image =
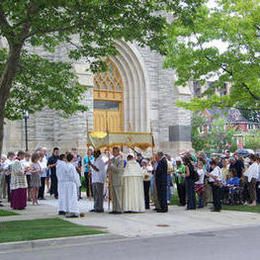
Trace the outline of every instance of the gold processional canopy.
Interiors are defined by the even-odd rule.
[[[114,146],[126,146],[130,148],[134,148],[137,147],[143,150],[144,150],[150,147],[154,147],[154,142],[153,138],[152,133],[142,132],[108,132],[98,131],[88,132],[88,146],[92,146],[97,149],[113,147]]]

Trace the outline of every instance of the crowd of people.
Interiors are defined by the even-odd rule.
[[[153,205],[155,212],[166,213],[174,195],[179,198],[179,206],[186,206],[187,211],[205,207],[209,203],[213,203],[212,211],[221,211],[223,203],[228,204],[246,204],[253,206],[260,202],[260,160],[258,156],[252,154],[247,158],[240,157],[235,153],[232,157],[228,151],[223,158],[209,158],[204,153],[192,154],[188,152],[174,158],[167,154],[159,152],[148,158],[139,153],[131,152],[125,155],[118,147],[114,147],[111,152],[108,148],[103,152],[89,148],[83,158],[79,155],[77,149],[73,148],[68,152],[61,154],[59,148],[55,147],[49,157],[47,149],[43,147],[38,149],[31,154],[21,151],[17,153],[9,152],[6,156],[2,154],[0,164],[0,206],[2,206],[1,201],[6,198],[13,209],[25,209],[29,200],[35,206],[39,205],[39,200],[44,200],[47,193],[58,200],[58,214],[68,217],[76,217],[80,216],[79,201],[82,197],[81,185],[86,189],[86,197],[94,202],[91,212],[100,213],[104,212],[104,200],[107,200],[110,213],[114,214],[143,212]],[[110,202],[113,208],[110,211]]]
[[[187,203],[187,209],[191,209],[202,208],[210,202],[213,202],[213,206],[212,211],[220,211],[223,203],[226,204],[243,204],[251,206],[256,206],[257,203],[260,203],[260,160],[259,156],[252,154],[246,158],[241,157],[237,154],[231,156],[228,150],[223,158],[209,158],[202,153],[195,155],[186,154],[183,158],[176,158],[176,169],[173,175],[176,183],[179,197],[179,204],[185,206]],[[198,202],[196,204],[196,197]]]

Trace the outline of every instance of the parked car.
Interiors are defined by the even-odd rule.
[[[238,155],[243,157],[247,157],[251,154],[255,154],[255,153],[252,149],[248,149],[245,148],[241,149],[237,149],[235,153],[239,154]]]
[[[224,158],[227,156],[225,154],[221,153],[214,152],[210,154],[210,157],[213,158]]]

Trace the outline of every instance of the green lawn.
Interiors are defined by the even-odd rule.
[[[61,219],[59,218],[53,218],[51,219],[44,219],[32,220],[18,221],[0,222],[0,243],[7,242],[21,241],[42,239],[62,237],[76,236],[87,235],[101,234],[105,232],[99,230],[84,226],[77,225]]]
[[[174,192],[174,194],[170,202],[170,205],[179,206],[180,206],[178,194],[176,189]]]
[[[260,205],[254,206],[253,207],[245,205],[223,205],[223,210],[229,210],[238,211],[247,212],[260,213]]]
[[[6,216],[10,216],[19,215],[19,214],[14,212],[0,209],[0,217]]]
[[[231,210],[236,211],[247,212],[260,213],[260,205],[258,204],[257,206],[253,207],[245,205],[224,205],[222,206],[223,210]],[[175,189],[174,195],[172,199],[170,204],[172,205],[179,206],[179,200],[178,195],[176,190]]]

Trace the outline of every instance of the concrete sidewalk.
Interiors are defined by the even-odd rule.
[[[91,226],[93,225],[106,227],[107,231],[111,233],[127,237],[149,237],[157,235],[161,235],[184,234],[198,232],[211,231],[236,228],[249,226],[260,225],[260,214],[240,212],[230,211],[224,211],[220,213],[211,213],[208,209],[192,211],[187,211],[182,208],[175,206],[171,206],[168,213],[158,213],[151,211],[141,214],[110,215],[106,213],[102,214],[93,213],[88,215],[84,218],[74,219],[70,219],[71,222],[83,225]]]
[[[184,234],[188,233],[219,230],[225,229],[240,228],[248,226],[260,225],[260,214],[255,213],[231,211],[223,211],[219,213],[210,212],[208,208],[191,211],[186,211],[183,207],[173,206],[169,206],[169,213],[157,213],[152,210],[146,211],[145,213],[133,214],[112,215],[107,213],[89,213],[89,211],[93,205],[93,201],[88,201],[85,199],[80,201],[80,210],[85,213],[85,217],[73,219],[65,219],[74,223],[87,226],[100,227],[112,234],[127,237],[150,237],[156,235]],[[16,212],[22,215],[5,217],[0,217],[0,221],[22,220],[31,219],[36,219],[53,217],[57,217],[57,205],[58,201],[53,199],[49,199],[41,202],[41,206],[28,206],[26,210]],[[105,202],[105,209],[107,210],[107,204]]]
[[[0,217],[0,222],[6,221],[25,220],[38,219],[43,218],[47,218],[58,217],[57,212],[58,204],[58,200],[54,199],[49,196],[45,196],[48,198],[45,200],[40,200],[39,203],[41,205],[34,206],[33,207],[31,202],[27,202],[27,206],[25,210],[14,210],[10,208],[10,204],[5,201],[4,202],[4,207],[0,208],[0,209],[7,210],[8,210],[16,213],[20,215],[12,216]],[[93,201],[86,200],[86,198],[83,198],[85,199],[79,201],[80,212],[88,213],[93,207]],[[108,206],[105,202],[104,205],[105,210],[108,210]]]

